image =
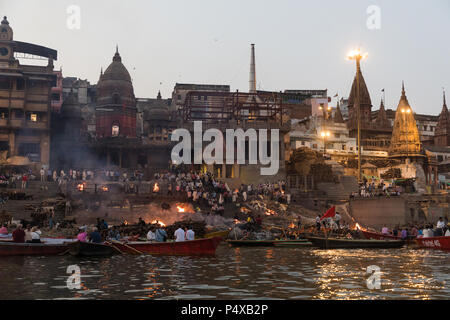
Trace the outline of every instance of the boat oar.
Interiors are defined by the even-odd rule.
[[[61,256],[63,255],[67,255],[65,254],[69,253],[70,249],[65,250],[64,252],[57,254]]]
[[[112,243],[111,242],[110,246],[121,254],[124,254],[124,252],[123,252],[117,247]]]
[[[138,254],[142,254],[144,253],[130,246],[125,243],[122,243],[116,240],[112,240],[113,243],[119,243],[129,249],[133,251]]]

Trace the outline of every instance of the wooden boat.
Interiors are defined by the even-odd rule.
[[[214,238],[201,239],[177,242],[126,242],[126,243],[115,241],[111,244],[113,246],[123,253],[129,253],[134,254],[139,253],[143,253],[155,255],[214,255],[219,244],[223,239],[220,237],[212,237]]]
[[[110,245],[97,243],[76,241],[68,245],[69,249],[69,253],[74,256],[109,256],[116,253],[119,253],[115,248]]]
[[[440,249],[445,250],[450,250],[450,236],[441,236],[437,237],[428,237],[422,238],[424,237],[416,238],[415,240],[419,247],[424,248]]]
[[[228,243],[232,246],[275,246],[275,244],[280,243],[304,243],[309,241],[306,239],[299,239],[297,240],[227,240],[227,244]]]
[[[350,248],[399,248],[403,246],[405,242],[401,240],[377,240],[355,239],[343,239],[335,238],[313,237],[308,237],[308,241],[312,242],[313,246],[325,249]]]
[[[0,241],[0,256],[15,256],[38,255],[56,255],[61,254],[65,252],[69,249],[69,243],[64,242],[60,243],[18,243],[10,241]]]
[[[361,230],[361,231],[366,239],[385,240],[404,240],[399,236],[387,235],[385,234],[374,232]],[[407,244],[414,243],[415,238],[409,238],[405,240]]]
[[[208,233],[204,235],[204,238],[209,238],[220,237],[225,239],[228,235],[230,232],[230,230],[222,230],[224,231],[220,231]]]

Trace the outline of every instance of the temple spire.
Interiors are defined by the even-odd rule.
[[[249,93],[256,93],[256,75],[255,56],[255,45],[253,44],[251,44],[251,57],[250,70],[249,89]]]
[[[334,118],[334,122],[337,123],[344,123],[343,117],[340,109],[339,104],[338,104],[336,108],[336,110]]]
[[[158,92],[157,99],[160,100],[162,98],[160,90]]]
[[[445,89],[443,89],[443,106],[447,107],[446,104]]]

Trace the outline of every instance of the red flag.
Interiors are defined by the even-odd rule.
[[[326,218],[330,218],[335,216],[335,206],[334,206],[327,210],[327,212],[320,218],[320,222],[321,221]]]

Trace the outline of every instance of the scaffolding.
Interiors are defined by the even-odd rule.
[[[183,106],[180,111],[184,121],[203,121],[214,122],[239,121],[254,122],[274,122],[279,121],[282,125],[282,118],[283,104],[281,96],[274,96],[270,99],[266,98],[262,99],[256,94],[252,93],[232,92],[194,91],[189,91],[186,96]]]

